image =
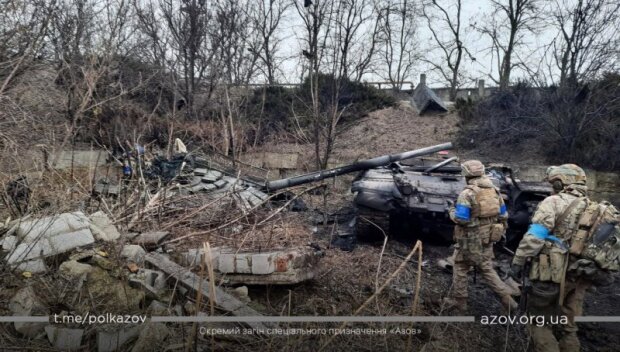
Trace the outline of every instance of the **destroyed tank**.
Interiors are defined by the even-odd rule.
[[[452,148],[451,142],[393,155],[388,155],[358,162],[333,169],[319,171],[308,174],[280,180],[270,181],[265,184],[266,190],[273,191],[348,173],[359,172],[352,184],[351,190],[354,195],[354,203],[356,210],[356,233],[358,237],[368,239],[383,238],[385,233],[396,236],[414,236],[432,240],[451,241],[454,224],[449,218],[448,212],[450,202],[455,202],[459,194],[466,185],[457,157],[444,157],[444,159],[425,159],[421,157],[448,150]],[[486,171],[488,176],[500,191],[507,206],[509,214],[507,240],[511,244],[519,240],[527,228],[531,217],[538,203],[551,193],[551,186],[542,182],[523,182],[515,179],[511,168],[501,165],[488,165]]]

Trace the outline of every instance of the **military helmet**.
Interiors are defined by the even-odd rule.
[[[551,166],[547,169],[546,174],[546,178],[548,182],[552,183],[555,181],[561,181],[563,185],[567,186],[571,184],[586,184],[586,174],[582,168],[574,164],[565,164],[558,166]]]
[[[462,163],[461,166],[463,176],[468,177],[479,177],[484,175],[485,173],[485,168],[483,164],[479,161],[477,160],[469,160]]]

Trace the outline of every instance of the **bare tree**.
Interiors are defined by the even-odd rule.
[[[416,14],[417,10],[414,1],[410,0],[403,0],[396,3],[389,1],[385,1],[379,5],[377,15],[380,20],[381,46],[380,53],[380,64],[383,68],[381,73],[392,85],[394,89],[400,90],[405,80],[410,77],[419,58],[418,52],[419,48],[416,38],[417,31]]]
[[[67,0],[59,3],[53,13],[51,40],[54,46],[55,55],[58,59],[58,77],[55,83],[64,88],[66,95],[65,106],[66,126],[67,132],[59,148],[63,149],[70,140],[75,137],[86,117],[99,118],[103,105],[128,93],[118,82],[118,70],[119,60],[127,55],[126,44],[130,35],[129,20],[133,15],[130,10],[129,2],[125,0],[115,0],[103,5],[95,1],[85,0]]]
[[[492,43],[490,50],[493,56],[497,61],[497,79],[492,73],[488,76],[499,85],[500,89],[506,89],[510,83],[511,73],[514,67],[524,64],[514,59],[518,56],[516,52],[524,43],[524,37],[529,34],[533,33],[535,29],[535,22],[539,17],[538,12],[540,8],[537,0],[492,0],[493,10],[490,16],[485,15],[488,20],[480,26],[474,26],[481,33],[489,37]]]
[[[329,135],[332,133],[326,132],[333,124],[327,121],[326,115],[322,113],[322,104],[320,98],[321,89],[319,80],[321,64],[326,55],[326,49],[334,13],[333,9],[334,3],[327,0],[317,0],[313,3],[306,7],[295,2],[295,7],[303,23],[304,31],[304,36],[301,40],[302,46],[302,56],[308,61],[307,67],[311,104],[307,110],[310,116],[312,123],[312,129],[316,164],[317,168],[325,168],[327,164],[333,141],[327,140],[325,148],[322,147],[322,142],[326,134]]]
[[[464,35],[464,29],[462,15],[462,0],[439,1],[435,0],[431,0],[422,7],[423,16],[426,18],[429,30],[439,52],[442,57],[442,61],[437,61],[426,59],[423,60],[428,64],[446,80],[450,86],[450,99],[455,100],[458,87],[462,84],[462,66],[465,54],[469,55],[472,60],[476,60],[469,53],[463,41]]]
[[[292,4],[288,1],[282,0],[260,0],[252,13],[252,26],[260,38],[260,44],[258,48],[254,49],[261,63],[259,68],[263,73],[267,81],[270,85],[276,83],[276,74],[280,63],[278,57],[278,53],[283,39],[277,34],[280,28],[285,14]]]
[[[559,84],[563,87],[570,86],[574,87],[581,81],[593,78],[606,69],[618,69],[618,28],[620,28],[620,22],[617,14],[620,9],[620,2],[609,0],[579,0],[575,1],[557,0],[554,7],[555,11],[551,14],[552,22],[557,29],[558,34],[551,45],[553,58],[556,68],[559,72]]]
[[[369,68],[378,46],[378,41],[380,20],[380,16],[375,12],[376,8],[371,0],[344,0],[336,2],[335,11],[331,43],[333,49],[339,51],[330,57],[339,57],[340,62],[335,63],[338,67],[337,76],[359,81]]]
[[[215,11],[214,26],[209,33],[213,42],[218,42],[218,55],[216,59],[220,62],[223,70],[221,75],[225,82],[235,84],[247,84],[254,78],[258,70],[259,51],[262,37],[252,30],[252,18],[250,15],[254,10],[255,6],[243,7],[245,5],[235,0],[221,0],[215,3],[216,8]]]
[[[196,118],[195,98],[201,84],[207,75],[210,75],[210,92],[213,88],[219,71],[214,67],[214,59],[219,43],[215,41],[208,41],[208,28],[213,16],[205,0],[184,0],[180,2],[173,0],[160,0],[159,7],[167,27],[166,31],[170,38],[170,48],[175,54],[175,60],[181,68],[177,71],[182,78],[181,91],[185,101],[186,113],[189,118]]]
[[[0,2],[0,96],[6,90],[10,83],[19,73],[24,71],[33,60],[42,53],[45,43],[45,38],[48,32],[50,19],[55,4],[55,0],[48,1],[44,0],[27,1],[9,0]]]

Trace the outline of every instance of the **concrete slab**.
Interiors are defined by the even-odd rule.
[[[116,241],[121,237],[120,233],[106,214],[101,211],[95,213],[90,215],[89,218],[91,222],[90,228],[94,235],[97,240],[108,242]]]
[[[284,284],[282,285],[294,284],[314,278],[317,272],[319,256],[313,251],[301,248],[263,253],[246,253],[228,254],[224,253],[220,255],[219,262],[218,271],[225,274],[229,283],[234,284],[267,285],[272,284]],[[249,272],[246,265],[250,266]]]
[[[252,264],[251,273],[255,275],[263,275],[272,274],[275,270],[275,255],[271,253],[266,254],[254,254],[252,257]]]
[[[221,189],[225,187],[228,183],[227,181],[223,180],[219,180],[213,183],[218,189]]]
[[[58,160],[56,164],[51,166],[55,169],[69,169],[72,167],[76,168],[93,167],[105,165],[107,156],[107,152],[102,150],[70,150],[66,151],[61,151],[48,157],[50,161]]]
[[[209,170],[202,176],[202,180],[203,182],[212,183],[222,178],[223,174],[220,172],[216,170]]]
[[[205,168],[198,168],[194,169],[194,175],[199,176],[204,176],[207,172],[208,170]]]
[[[16,247],[18,242],[18,238],[16,236],[10,235],[2,239],[1,245],[3,250],[7,251],[11,251],[12,250]]]
[[[34,259],[25,262],[19,263],[14,269],[15,272],[29,272],[35,274],[44,273],[48,271],[49,269],[45,263],[43,259]]]
[[[212,300],[220,308],[236,316],[261,316],[261,314],[248,306],[218,286],[215,286],[215,292],[210,292],[209,280],[201,279],[198,275],[178,265],[165,256],[157,253],[149,253],[145,258],[146,262],[165,272],[168,279],[191,290],[190,294],[194,294],[200,290],[202,294]],[[253,328],[258,329],[277,328],[278,324],[267,322],[248,322],[247,324]]]
[[[89,228],[72,232],[59,234],[55,236],[49,238],[49,244],[52,249],[50,255],[54,255],[66,252],[76,248],[93,244],[95,240]]]
[[[16,231],[16,235],[24,242],[29,243],[33,242],[43,237],[50,237],[62,233],[73,232],[88,228],[90,225],[90,221],[83,212],[74,212],[72,213],[65,213],[57,215],[24,221],[20,223]]]

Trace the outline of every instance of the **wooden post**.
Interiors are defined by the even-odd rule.
[[[481,99],[485,97],[485,82],[483,79],[479,79],[481,80],[478,80],[478,98]]]

